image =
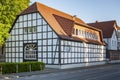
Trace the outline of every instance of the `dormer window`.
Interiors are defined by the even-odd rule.
[[[82,30],[73,28],[72,34],[73,34],[82,38],[85,38],[94,40],[98,40],[98,35],[96,33],[88,31],[89,30]]]

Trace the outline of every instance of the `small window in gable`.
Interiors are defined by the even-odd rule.
[[[36,34],[37,30],[37,27],[34,27],[34,31]]]
[[[33,26],[29,27],[25,27],[24,29],[24,33],[36,33],[37,31],[37,27],[36,26]]]
[[[32,33],[33,29],[33,27],[29,27],[28,30],[29,33]]]
[[[24,30],[25,33],[29,32],[28,31],[27,27],[25,27]]]

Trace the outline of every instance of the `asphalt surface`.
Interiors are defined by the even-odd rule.
[[[41,71],[37,72],[23,73],[8,75],[3,75],[8,77],[5,77],[7,78],[1,79],[0,80],[120,80],[120,64],[111,64],[113,65],[109,64],[111,65],[105,65],[93,67],[81,68],[66,69],[62,70],[53,69],[49,69],[45,71],[39,72]]]

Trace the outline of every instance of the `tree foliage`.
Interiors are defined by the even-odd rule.
[[[2,46],[5,42],[5,41],[9,36],[9,31],[12,26],[13,23],[15,19],[17,14],[18,14],[29,6],[30,0],[0,0],[0,46]]]

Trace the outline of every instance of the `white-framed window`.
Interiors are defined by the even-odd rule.
[[[36,26],[32,26],[30,27],[24,27],[24,33],[36,33],[37,31],[37,27]]]

